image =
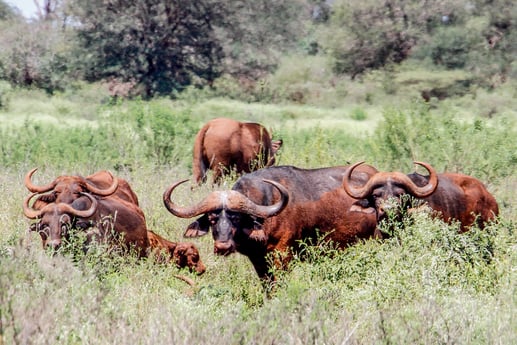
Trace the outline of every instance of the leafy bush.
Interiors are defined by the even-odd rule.
[[[490,122],[486,119],[478,118],[472,121],[457,121],[451,113],[433,114],[425,106],[417,107],[406,113],[392,109],[385,112],[384,121],[380,123],[369,145],[376,158],[384,163],[388,169],[407,171],[411,168],[412,161],[427,161],[439,170],[447,170],[453,172],[460,172],[475,176],[484,181],[490,181],[503,178],[513,174],[517,166],[517,153],[510,147],[517,147],[517,138],[515,134],[515,124],[513,120],[502,117]]]
[[[467,31],[464,27],[442,27],[435,32],[429,45],[428,50],[428,54],[436,65],[442,65],[450,69],[460,69],[465,67],[468,63],[469,53],[476,44],[475,37],[472,32]]]
[[[367,113],[361,108],[354,108],[351,113],[350,117],[355,120],[361,121],[366,119],[367,117]]]

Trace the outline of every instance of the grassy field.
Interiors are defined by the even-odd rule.
[[[496,115],[488,117],[479,102],[490,103],[481,92],[476,100],[463,98],[435,105],[413,100],[392,104],[349,103],[341,106],[249,104],[225,99],[165,100],[118,102],[103,99],[93,87],[81,96],[62,94],[50,98],[37,92],[19,93],[12,97],[9,108],[0,113],[0,219],[3,224],[0,239],[0,344],[444,344],[511,344],[517,331],[517,114],[510,108],[507,88],[492,98],[503,100]],[[310,167],[329,166],[364,160],[382,170],[413,171],[412,160],[428,161],[439,170],[461,171],[481,179],[498,200],[502,212],[499,222],[482,231],[476,229],[459,236],[455,228],[419,212],[396,225],[391,239],[383,241],[369,240],[340,251],[325,243],[308,244],[286,272],[278,272],[279,283],[272,297],[267,299],[248,259],[238,254],[223,258],[215,256],[210,235],[195,240],[208,271],[200,277],[182,271],[197,282],[194,288],[173,277],[179,269],[132,257],[109,256],[101,249],[83,255],[72,242],[61,255],[51,257],[42,250],[39,236],[26,232],[30,223],[23,215],[21,205],[27,192],[22,179],[29,169],[40,167],[33,180],[41,185],[63,174],[87,175],[104,168],[128,180],[139,197],[149,228],[174,241],[184,241],[182,234],[190,220],[172,217],[162,204],[161,195],[170,183],[191,176],[192,138],[205,120],[219,116],[260,122],[285,141],[278,160],[282,164]],[[206,185],[196,189],[178,188],[176,200],[185,204],[202,198],[213,188]],[[228,177],[219,189],[230,189],[234,179]]]

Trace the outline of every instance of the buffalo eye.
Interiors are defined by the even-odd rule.
[[[381,190],[376,190],[372,192],[372,194],[373,198],[377,199],[382,197],[383,195],[383,191]]]
[[[213,225],[217,223],[219,219],[219,214],[217,213],[210,213],[209,215],[208,213],[208,218],[209,222]]]
[[[190,258],[193,263],[197,263],[199,260],[199,255],[195,254],[191,254],[190,257]]]
[[[230,221],[235,224],[239,223],[240,219],[241,219],[241,215],[238,213],[230,211],[227,211],[227,216]]]
[[[405,189],[398,187],[393,189],[393,197],[398,198],[400,198],[400,196],[406,194],[406,193]]]

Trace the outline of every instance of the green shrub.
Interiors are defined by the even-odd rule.
[[[440,27],[435,32],[428,47],[428,54],[436,65],[442,65],[450,69],[460,69],[466,66],[469,58],[469,53],[477,42],[472,32],[470,32],[463,27]]]
[[[350,117],[355,120],[361,121],[366,119],[367,117],[367,113],[363,110],[365,109],[359,108],[357,107],[352,110]]]
[[[517,147],[517,137],[515,133],[515,121],[502,117],[492,121],[482,118],[477,118],[472,121],[458,121],[451,113],[433,114],[423,106],[414,108],[407,112],[392,110],[385,111],[384,119],[379,125],[370,141],[369,146],[375,157],[374,161],[381,161],[387,168],[395,170],[409,171],[414,160],[429,162],[439,170],[447,170],[453,172],[459,172],[475,176],[484,181],[491,181],[504,178],[513,174],[517,165],[517,154],[512,147]]]

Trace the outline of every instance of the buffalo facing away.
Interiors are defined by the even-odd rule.
[[[31,178],[36,169],[32,169],[25,177],[25,185],[32,193],[24,200],[23,207],[24,214],[27,218],[38,220],[31,225],[31,230],[37,231],[42,240],[43,248],[60,249],[63,240],[70,239],[70,229],[79,229],[86,234],[86,245],[93,241],[99,241],[129,249],[134,249],[140,257],[155,256],[161,261],[172,262],[181,268],[186,267],[201,274],[205,271],[205,267],[200,259],[198,249],[191,243],[176,243],[168,241],[157,234],[147,229],[144,213],[138,205],[138,199],[128,183],[123,179],[113,177],[108,171],[101,171],[87,177],[75,176],[60,176],[47,185],[39,186],[32,183]]]
[[[354,171],[362,166],[363,161],[350,166],[345,174],[343,185],[346,191],[351,197],[360,200],[353,208],[359,211],[371,213],[373,208],[376,214],[378,222],[385,219],[388,211],[394,211],[396,215],[399,209],[411,207],[404,203],[403,196],[408,195],[424,202],[445,221],[449,223],[459,221],[461,233],[467,231],[470,227],[475,225],[482,229],[490,221],[495,219],[499,212],[498,205],[495,199],[488,191],[481,181],[467,175],[456,173],[436,173],[435,169],[428,163],[420,162],[414,162],[429,171],[429,176],[424,176],[417,173],[407,174],[399,172],[379,172],[371,177],[367,182],[360,186],[355,185],[351,177]],[[363,200],[367,200],[366,205]]]
[[[281,269],[292,257],[291,249],[297,251],[300,240],[316,239],[318,235],[323,235],[341,247],[345,247],[361,239],[372,237],[376,228],[376,218],[374,213],[355,212],[350,210],[356,200],[348,195],[341,185],[347,166],[312,169],[302,169],[291,166],[276,166],[263,169],[241,176],[230,191],[214,191],[197,204],[192,206],[182,207],[171,201],[171,194],[180,184],[188,180],[176,182],[166,189],[163,195],[163,200],[166,207],[174,216],[188,218],[202,215],[187,227],[184,237],[196,237],[205,235],[211,227],[214,243],[214,252],[219,255],[228,255],[234,252],[238,252],[248,257],[260,278],[265,280],[274,278],[271,272],[271,262],[267,259],[268,254],[278,251],[284,254],[273,263]],[[353,172],[351,180],[359,185],[364,183],[378,171],[371,166],[363,166]]]
[[[205,181],[208,170],[213,170],[213,183],[219,182],[222,176],[233,169],[238,173],[249,172],[263,167],[272,166],[275,162],[275,154],[282,145],[282,140],[272,140],[270,133],[261,125],[257,123],[247,123],[225,118],[216,118],[206,123],[196,135],[193,153],[193,178],[197,184]]]

